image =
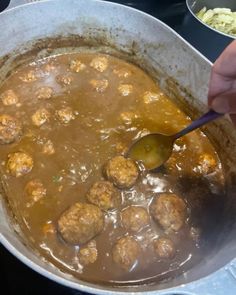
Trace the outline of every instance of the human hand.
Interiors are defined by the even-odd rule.
[[[211,74],[210,82],[209,86],[208,99],[209,106],[217,112],[222,113],[229,113],[232,121],[236,126],[236,39],[227,47],[216,61],[213,66]]]

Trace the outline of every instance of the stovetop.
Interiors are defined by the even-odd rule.
[[[69,295],[84,295],[84,293],[67,288],[51,281],[38,274],[23,264],[14,257],[4,248],[0,244],[0,282],[3,289],[8,291],[1,291],[8,295],[14,295],[19,293],[25,295],[40,295],[44,294]],[[184,27],[184,18],[188,12],[185,1],[177,0],[138,0],[134,1],[122,0],[119,1],[113,0],[115,2],[131,6],[146,12],[160,19],[171,27],[192,43],[191,36],[186,38],[187,34],[183,33],[186,31]],[[0,11],[6,8],[10,0],[0,0]],[[189,27],[188,31],[192,29]],[[211,59],[211,56],[207,57]]]

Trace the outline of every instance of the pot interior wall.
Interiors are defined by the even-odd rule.
[[[210,63],[206,60],[171,30],[161,23],[145,14],[116,5],[95,1],[65,1],[59,0],[32,4],[9,11],[0,15],[0,24],[4,29],[0,37],[0,81],[4,80],[12,68],[17,66],[29,58],[27,52],[32,49],[30,55],[41,57],[68,50],[77,50],[80,46],[89,48],[95,45],[104,52],[110,51],[114,54],[121,52],[122,56],[138,64],[149,72],[162,86],[165,90],[180,106],[187,113],[193,118],[206,111],[207,84],[211,67]],[[216,123],[212,123],[204,131],[208,134],[216,148],[222,161],[226,182],[225,192],[221,206],[223,214],[216,225],[216,230],[209,238],[209,247],[208,256],[204,257],[201,262],[186,274],[163,284],[135,287],[131,290],[153,290],[171,287],[190,282],[209,274],[223,266],[235,257],[236,243],[236,170],[236,134],[230,122],[226,119],[221,119]],[[0,215],[0,236],[9,250],[34,269],[59,281],[58,278],[71,280],[71,287],[78,287],[78,281],[64,274],[38,257],[35,253],[28,248],[16,232],[18,229],[10,224],[10,220],[4,206],[4,202],[1,198]],[[20,18],[21,26],[17,23]],[[54,10],[60,6],[61,10]],[[102,287],[109,290],[111,287]]]

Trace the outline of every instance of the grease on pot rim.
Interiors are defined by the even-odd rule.
[[[163,169],[157,173],[146,172],[141,164],[125,157],[128,147],[144,134],[156,132],[172,134],[189,123],[189,119],[165,94],[148,74],[140,68],[119,58],[99,53],[79,52],[81,53],[67,53],[32,62],[20,67],[7,78],[0,89],[0,158],[9,204],[30,246],[48,261],[63,271],[85,281],[104,283],[122,283],[143,282],[151,277],[159,281],[179,275],[201,260],[201,256],[204,252],[201,242],[205,235],[204,230],[214,223],[207,221],[215,214],[204,214],[214,209],[214,203],[220,200],[213,191],[219,191],[222,177],[221,167],[218,157],[208,139],[198,130],[175,142],[175,146],[172,156]],[[211,206],[206,208],[206,200],[210,200]]]

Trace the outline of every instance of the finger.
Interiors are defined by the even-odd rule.
[[[225,113],[236,114],[236,92],[234,89],[234,91],[226,93],[214,98],[215,99],[211,102],[211,106],[214,111],[221,113]]]
[[[213,68],[211,75],[210,83],[209,86],[208,99],[208,103],[211,104],[215,97],[230,90],[230,89],[234,88],[233,86],[234,80],[226,78],[225,77],[220,75],[213,71],[215,70]]]
[[[214,64],[213,68],[215,73],[216,73],[222,76],[230,79],[234,79],[236,74],[235,68],[236,66],[236,40],[235,40],[232,42],[227,46],[219,57]]]
[[[236,40],[235,40],[226,48],[215,62],[212,68],[209,86],[208,100],[210,105],[214,97],[215,97],[222,93],[230,90],[231,89],[236,88],[235,86],[236,74]]]

